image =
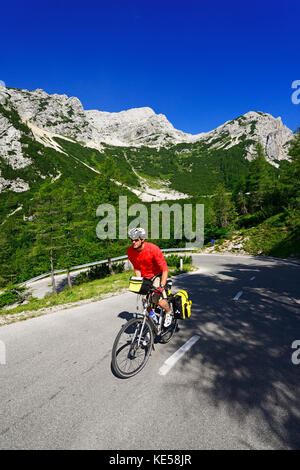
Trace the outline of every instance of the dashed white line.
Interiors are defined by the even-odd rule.
[[[239,291],[236,295],[233,300],[238,300],[241,296],[243,293],[242,289],[241,291]]]
[[[171,356],[167,359],[159,370],[159,375],[163,375],[162,376],[166,375],[169,371],[184,354],[200,339],[200,336],[196,335],[195,335],[189,339],[186,343]]]
[[[255,279],[255,276],[254,276],[250,278],[251,281]]]

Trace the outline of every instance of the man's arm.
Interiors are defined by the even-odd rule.
[[[128,258],[132,265],[135,272],[136,277],[141,277],[141,273],[140,269],[139,269],[134,265],[135,263],[135,261],[131,254],[130,246],[127,250],[127,254]]]
[[[161,284],[164,285],[166,284],[168,276],[168,266],[166,262],[166,260],[162,252],[158,246],[156,244],[155,247],[155,258],[162,272]]]
[[[161,285],[164,285],[165,286],[167,281],[168,275],[168,268],[162,272]]]

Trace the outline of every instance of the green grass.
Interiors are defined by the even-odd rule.
[[[252,215],[252,224],[255,220],[255,225],[248,228],[244,227],[236,231],[229,233],[227,237],[223,237],[215,240],[214,252],[222,252],[223,244],[226,240],[231,240],[233,236],[244,237],[249,239],[241,240],[244,250],[251,255],[256,255],[273,256],[279,258],[296,258],[300,259],[300,219],[298,210],[286,210],[259,222],[258,213]],[[203,248],[214,246],[209,242],[204,245]]]
[[[146,180],[146,184],[152,189],[164,189],[168,190],[168,186],[162,186],[162,181],[165,181],[158,178],[153,177],[149,177],[149,176],[140,172],[139,171],[138,175]]]
[[[102,279],[96,280],[76,286],[71,290],[67,287],[61,292],[56,295],[48,294],[42,299],[32,298],[28,303],[9,310],[4,309],[0,310],[0,315],[4,315],[37,311],[46,308],[77,302],[88,299],[93,300],[100,300],[102,296],[109,294],[113,294],[124,289],[128,288],[129,280],[130,276],[134,275],[134,271],[127,271]],[[184,264],[182,270],[175,268],[169,268],[169,276],[172,276],[196,270],[197,268],[189,264]]]
[[[244,249],[251,254],[255,255],[261,252],[265,255],[279,257],[279,258],[296,257],[300,258],[300,223],[299,219],[288,216],[283,212],[269,218],[260,224],[247,230],[246,234],[251,238],[244,243]]]

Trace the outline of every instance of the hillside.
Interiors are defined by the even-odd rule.
[[[227,122],[211,132],[192,135],[176,130],[164,115],[158,115],[150,108],[142,108],[114,113],[84,110],[79,100],[62,95],[49,95],[41,90],[30,91],[6,88],[0,106],[0,206],[1,226],[0,249],[0,284],[4,285],[9,281],[21,281],[50,270],[51,263],[58,269],[107,257],[108,252],[112,256],[123,254],[128,242],[124,239],[108,244],[96,238],[95,229],[97,224],[96,209],[102,202],[117,204],[119,195],[126,195],[129,203],[159,201],[201,203],[205,204],[205,239],[222,238],[225,225],[239,224],[239,219],[251,218],[244,227],[258,226],[253,217],[259,211],[260,222],[279,213],[288,205],[295,192],[286,171],[291,165],[290,144],[294,135],[281,121],[265,113],[252,111]],[[217,217],[217,201],[229,207],[236,206],[226,214],[226,223]],[[160,240],[162,246],[178,246],[185,241],[172,240]],[[287,255],[294,253],[293,241]],[[223,187],[221,198],[216,194]],[[261,181],[255,177],[261,173]],[[298,207],[294,201],[291,208]],[[232,196],[232,201],[225,201]]]
[[[188,196],[213,194],[215,185],[220,182],[231,187],[240,174],[244,174],[248,163],[254,156],[257,142],[261,143],[269,163],[278,168],[280,161],[287,159],[288,145],[293,133],[279,119],[263,112],[249,112],[220,126],[211,132],[192,135],[175,130],[164,115],[156,114],[149,108],[140,108],[114,113],[84,110],[79,100],[74,97],[69,98],[65,95],[49,95],[42,90],[31,91],[6,88],[2,93],[2,102],[0,109],[0,191],[27,192],[42,184],[45,179],[50,181],[70,174],[69,164],[73,171],[84,173],[88,179],[87,168],[97,173],[106,157],[111,156],[120,170],[119,181],[143,200],[180,199]]]

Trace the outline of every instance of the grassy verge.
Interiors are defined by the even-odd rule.
[[[126,271],[121,273],[101,279],[96,280],[76,286],[71,290],[67,287],[61,292],[56,295],[47,295],[42,299],[33,298],[26,304],[22,304],[14,308],[8,310],[4,309],[0,310],[0,315],[6,315],[30,312],[34,312],[39,310],[57,306],[76,303],[88,299],[92,301],[99,300],[108,294],[114,294],[128,288],[129,277],[135,274],[133,271]],[[196,270],[197,268],[188,264],[183,264],[183,272],[176,268],[169,268],[169,276],[175,276],[179,274]]]
[[[292,258],[300,259],[300,222],[299,211],[292,210],[279,213],[255,225],[248,228],[244,227],[238,230],[234,230],[228,238],[224,238],[216,239],[214,245],[208,243],[202,247],[202,252],[221,253],[226,253],[245,254],[270,256],[280,258]]]
[[[245,250],[250,254],[256,254],[261,253],[268,256],[274,256],[280,258],[287,258],[289,257],[300,258],[300,225],[299,220],[288,217],[284,214],[280,213],[266,220],[257,226],[244,231],[244,232],[249,238],[244,244]]]

